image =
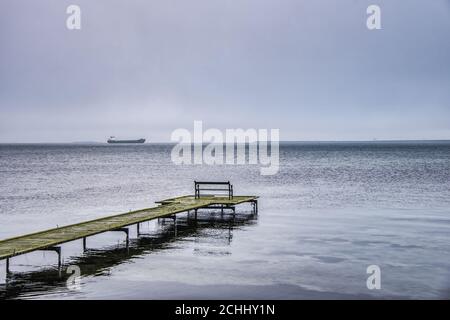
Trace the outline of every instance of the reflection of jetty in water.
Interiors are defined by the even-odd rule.
[[[65,272],[69,265],[78,265],[82,271],[82,277],[108,275],[111,268],[135,258],[163,250],[172,249],[175,241],[189,238],[202,239],[209,243],[213,242],[214,246],[225,248],[230,245],[233,235],[233,231],[245,226],[255,225],[257,218],[257,213],[227,213],[204,211],[195,217],[193,213],[174,218],[163,218],[158,220],[158,229],[148,233],[140,233],[138,237],[114,246],[109,246],[102,249],[89,249],[82,255],[67,259],[60,268],[56,267],[42,269],[37,271],[8,273],[5,283],[0,285],[0,299],[13,299],[22,295],[31,297],[36,294],[49,293],[56,291],[60,292],[67,289],[66,282],[70,275]],[[202,253],[199,249],[195,249],[196,254],[217,254],[216,250]],[[207,230],[213,230],[213,234],[208,234]]]

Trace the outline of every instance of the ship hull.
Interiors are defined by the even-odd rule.
[[[112,144],[141,144],[145,142],[145,139],[131,140],[113,140],[109,139],[108,138],[107,143]]]

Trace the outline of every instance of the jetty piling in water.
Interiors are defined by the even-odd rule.
[[[234,196],[232,186],[229,182],[199,182],[195,181],[195,195],[188,195],[157,201],[158,206],[129,212],[88,221],[29,234],[11,238],[0,241],[0,260],[6,259],[6,273],[10,274],[10,258],[38,250],[53,251],[58,254],[58,268],[61,268],[61,247],[58,245],[80,239],[83,241],[83,251],[86,251],[86,241],[87,237],[110,231],[118,231],[126,233],[126,243],[129,244],[129,230],[127,227],[137,224],[137,236],[140,236],[139,223],[162,218],[171,218],[175,220],[178,213],[194,211],[196,220],[198,210],[203,209],[220,209],[223,214],[223,209],[231,209],[234,215],[236,205],[247,203],[251,203],[254,214],[258,213],[257,196]],[[220,194],[201,194],[202,191],[214,191]],[[225,188],[211,188],[210,185],[217,186],[225,186]],[[224,191],[229,194],[223,194]]]

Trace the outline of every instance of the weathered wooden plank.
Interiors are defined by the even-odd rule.
[[[101,233],[128,226],[134,224],[183,212],[202,208],[214,205],[235,205],[256,200],[257,196],[234,196],[233,198],[213,196],[202,197],[196,200],[194,196],[182,196],[178,197],[159,201],[159,206],[130,212],[79,223],[7,239],[0,241],[0,259],[3,259],[68,242]]]

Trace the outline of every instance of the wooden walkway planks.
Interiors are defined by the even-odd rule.
[[[0,260],[5,259],[22,254],[55,246],[64,243],[109,231],[113,231],[117,229],[153,219],[169,216],[182,212],[215,206],[216,205],[228,207],[247,202],[256,203],[257,196],[234,196],[233,198],[212,196],[197,199],[193,196],[184,196],[163,200],[158,202],[160,206],[125,213],[52,229],[7,239],[0,241]]]

